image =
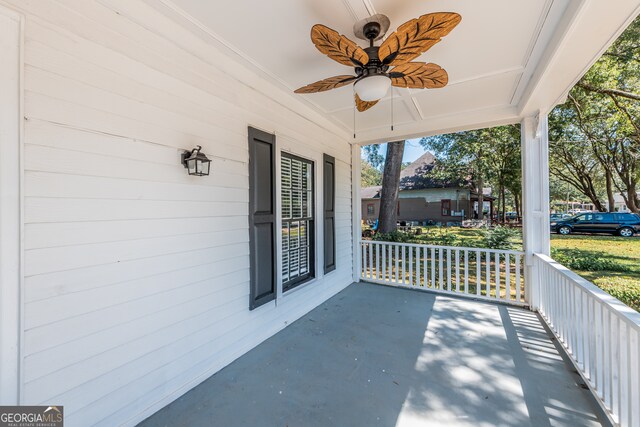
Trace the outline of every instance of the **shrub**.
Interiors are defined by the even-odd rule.
[[[420,244],[421,243],[442,246],[459,246],[459,239],[455,232],[443,227],[436,227],[427,230],[419,239]]]
[[[486,228],[483,232],[483,239],[486,247],[492,249],[512,250],[515,246],[514,240],[519,234],[518,230],[508,227],[499,226],[492,228]]]
[[[389,233],[378,233],[373,236],[373,240],[378,241],[382,241],[400,243],[407,243],[411,241],[412,237],[407,233],[396,230]]]
[[[605,271],[628,272],[629,268],[609,257],[603,252],[582,251],[577,249],[563,250],[552,248],[551,254],[554,259],[566,267],[573,270],[590,271]]]
[[[597,286],[637,311],[640,311],[640,281],[630,279],[621,277],[602,277],[595,280],[594,282]]]

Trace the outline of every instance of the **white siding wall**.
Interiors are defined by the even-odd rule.
[[[24,149],[25,233],[24,328],[21,400],[23,404],[64,404],[68,426],[133,424],[154,412],[340,290],[352,281],[351,188],[350,148],[345,135],[279,89],[239,66],[208,44],[137,0],[2,0],[25,15],[25,126]],[[278,147],[318,160],[324,151],[337,159],[337,271],[252,312],[248,310],[249,281],[247,128],[251,125],[277,134]],[[204,178],[189,177],[179,162],[181,150],[199,144],[213,160],[211,176]]]

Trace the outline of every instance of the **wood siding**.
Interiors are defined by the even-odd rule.
[[[301,102],[235,62],[208,43],[141,2],[122,0],[9,0],[9,4],[25,15],[24,80],[25,121],[24,154],[25,230],[24,329],[21,404],[64,404],[67,426],[136,424],[352,282],[351,185],[350,147],[343,132],[324,121]],[[249,306],[248,161],[247,126],[277,133],[279,149],[321,161],[324,152],[336,158],[336,271],[308,285],[250,312]],[[210,177],[189,177],[180,163],[181,152],[198,144],[213,161]]]
[[[465,219],[473,218],[473,206],[469,199],[469,190],[461,190],[457,194],[455,189],[426,189],[422,190],[401,191],[399,194],[399,208],[398,221],[417,221],[422,222],[431,221],[444,223],[451,222],[459,222]],[[380,198],[374,199],[362,199],[361,203],[362,217],[363,220],[374,220],[378,218],[379,212]],[[451,200],[450,208],[454,211],[460,211],[464,210],[464,217],[460,216],[442,216],[442,200]],[[368,205],[373,205],[373,214],[369,213]]]

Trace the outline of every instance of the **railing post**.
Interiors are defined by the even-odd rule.
[[[534,258],[535,253],[550,255],[549,191],[548,130],[547,115],[541,112],[535,117],[528,117],[522,120],[521,125],[522,186],[523,194],[522,200],[523,206],[523,247],[525,254],[525,299],[529,304],[532,310],[538,310],[538,300],[537,296],[540,288],[540,281],[545,279],[539,275]]]
[[[352,255],[352,279],[355,283],[360,281],[361,271],[362,250],[361,239],[362,232],[361,227],[361,210],[360,187],[361,163],[361,150],[359,144],[352,144],[351,149],[351,163],[352,195],[352,236],[353,240]]]

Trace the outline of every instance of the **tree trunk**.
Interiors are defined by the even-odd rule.
[[[638,200],[637,196],[636,187],[635,185],[632,185],[628,187],[627,192],[626,202],[627,206],[631,212],[635,213],[639,213],[640,211],[640,206],[638,206]]]
[[[484,198],[483,191],[484,181],[482,175],[480,175],[478,179],[478,218],[479,220],[483,220],[483,214]]]
[[[396,230],[397,216],[397,208],[401,168],[405,141],[397,141],[387,143],[387,151],[384,168],[381,195],[379,221],[379,231],[382,233],[388,233]]]
[[[501,218],[501,222],[506,222],[506,194],[504,186],[500,189],[500,191],[502,202]]]
[[[611,171],[607,168],[605,173],[606,183],[606,188],[608,203],[608,212],[615,212],[615,202],[613,190],[613,177]]]

